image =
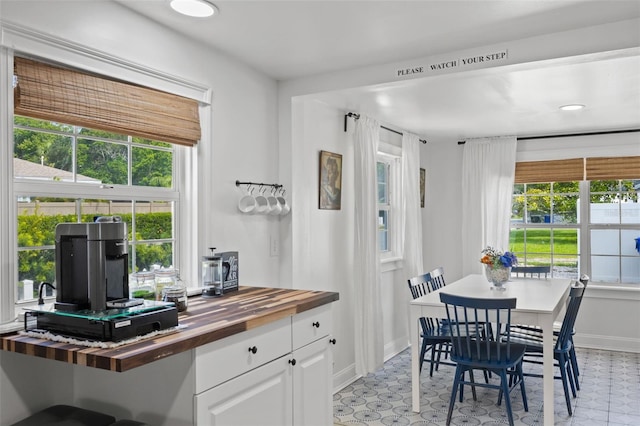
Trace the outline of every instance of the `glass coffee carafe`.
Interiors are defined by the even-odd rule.
[[[210,247],[211,252],[209,256],[202,256],[202,284],[203,288],[202,295],[204,297],[218,297],[223,295],[222,288],[223,266],[222,257],[214,254],[215,247]]]

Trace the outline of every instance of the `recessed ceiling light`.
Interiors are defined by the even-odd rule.
[[[170,5],[174,10],[182,14],[193,17],[208,17],[213,15],[219,13],[217,8],[215,5],[204,0],[171,0]]]
[[[579,104],[567,104],[569,105],[564,105],[559,107],[561,110],[566,111],[570,111],[579,110],[585,108],[585,105]]]

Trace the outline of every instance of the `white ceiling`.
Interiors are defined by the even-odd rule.
[[[640,0],[583,1],[549,0],[402,1],[398,0],[376,1],[299,0],[277,1],[213,0],[221,12],[217,17],[206,19],[189,18],[173,13],[166,0],[115,0],[130,9],[192,38],[222,51],[279,80],[284,80],[321,73],[407,60],[577,28],[640,17]],[[509,134],[524,136],[634,129],[640,128],[640,55],[638,48],[631,54],[594,56],[575,62],[560,60],[535,69],[512,67],[487,72],[414,80],[381,86],[357,88],[318,96],[322,101],[341,109],[367,114],[394,128],[411,131],[427,139],[444,135],[460,138]],[[560,112],[557,107],[568,103],[583,103],[587,108],[576,112]]]

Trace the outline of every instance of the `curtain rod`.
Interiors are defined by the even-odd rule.
[[[352,117],[356,120],[360,119],[360,114],[350,112],[344,115],[344,130],[346,133],[347,129],[347,119],[348,117]],[[381,128],[394,133],[402,136],[404,134],[401,132],[393,129],[380,125]],[[418,140],[424,144],[428,143],[426,142],[428,141],[421,139]]]
[[[622,133],[639,132],[640,129],[629,129],[627,130],[614,130],[610,131],[590,132],[569,134],[547,135],[536,136],[522,137],[517,138],[518,141],[523,140],[547,139],[552,138],[570,137],[581,136],[601,135]],[[458,145],[464,145],[467,141],[458,141]]]

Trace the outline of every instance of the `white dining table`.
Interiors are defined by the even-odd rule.
[[[410,319],[412,374],[412,410],[420,413],[420,385],[419,356],[420,340],[419,317],[446,318],[445,306],[440,300],[440,292],[469,297],[482,298],[517,298],[516,309],[512,311],[512,323],[536,325],[543,329],[543,379],[544,425],[554,425],[554,369],[553,346],[553,323],[563,309],[569,294],[570,279],[541,279],[512,277],[504,286],[504,290],[495,289],[482,274],[472,274],[450,283],[438,290],[410,301]]]

